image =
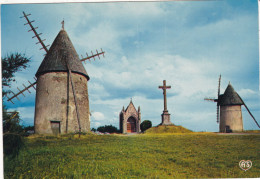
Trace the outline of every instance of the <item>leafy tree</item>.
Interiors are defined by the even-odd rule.
[[[106,126],[101,126],[97,128],[97,131],[104,133],[104,132],[113,133],[117,133],[118,131],[118,130],[115,126],[109,125],[104,125]]]
[[[98,131],[94,128],[92,128],[91,131],[95,132]]]
[[[152,122],[148,120],[144,120],[141,124],[140,127],[142,132],[143,132],[148,129],[152,127]]]
[[[4,104],[3,107],[3,134],[4,150],[4,154],[14,156],[18,155],[20,148],[24,145],[23,140],[23,134],[24,134],[22,126],[19,124],[20,120],[20,119],[19,115],[17,111],[10,113],[7,112],[7,108]],[[7,56],[3,58],[1,58],[2,62],[2,88],[9,87],[10,89],[11,85],[11,81],[15,81],[15,75],[14,77],[15,72],[22,70],[20,69],[25,69],[28,67],[28,63],[30,60],[30,58],[28,58],[23,54],[18,53],[14,53]],[[2,94],[3,100],[9,91],[10,92],[9,90],[5,90],[3,89]]]
[[[29,66],[28,63],[30,60],[30,58],[28,58],[24,55],[26,54],[22,54],[15,52],[17,53],[13,53],[1,59],[2,61],[2,87],[11,87],[11,82],[16,80],[15,79],[14,77],[15,72],[22,71],[20,70],[25,69]],[[8,91],[3,91],[3,97],[5,96]]]

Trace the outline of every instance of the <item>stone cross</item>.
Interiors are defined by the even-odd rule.
[[[166,93],[166,89],[170,89],[172,87],[170,86],[166,86],[166,80],[163,80],[163,86],[159,86],[159,88],[163,89],[164,101],[164,112],[165,112],[169,111],[167,109],[167,102]]]

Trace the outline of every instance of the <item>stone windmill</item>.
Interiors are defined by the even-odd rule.
[[[260,128],[259,124],[257,122],[252,114],[242,99],[239,95],[234,89],[230,83],[228,85],[224,93],[225,94],[220,94],[220,93],[221,74],[219,78],[218,89],[218,97],[217,99],[207,98],[203,99],[206,100],[217,102],[217,123],[221,123],[219,125],[219,132],[242,132],[243,130],[243,121],[241,107],[243,104],[247,110],[259,128]]]
[[[78,55],[67,33],[64,29],[64,20],[62,23],[62,28],[55,39],[49,50],[47,48],[41,39],[39,34],[36,31],[37,27],[33,27],[32,22],[28,18],[29,15],[24,12],[22,17],[25,17],[29,25],[31,29],[28,31],[33,31],[38,41],[46,52],[47,53],[40,66],[35,76],[36,82],[32,83],[28,86],[21,90],[18,88],[19,92],[7,99],[12,102],[13,97],[18,99],[18,96],[26,91],[30,92],[29,88],[33,87],[36,91],[36,99],[34,123],[35,129],[35,133],[42,134],[52,134],[78,132],[86,132],[90,131],[90,114],[89,110],[88,87],[87,83],[89,79],[89,77],[82,63],[83,61],[88,60],[97,56],[104,55],[104,51],[98,52],[80,60]]]

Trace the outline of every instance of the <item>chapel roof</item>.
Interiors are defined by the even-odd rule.
[[[137,111],[132,101],[132,98],[129,104],[125,110],[125,113],[128,109],[129,108],[131,107],[129,106],[134,106],[132,107],[136,110],[134,111]]]
[[[57,36],[51,46],[49,50],[41,64],[36,74],[36,77],[49,72],[66,72],[68,71],[67,67],[67,63],[71,71],[71,72],[80,74],[84,76],[89,80],[89,77],[81,61],[80,60],[78,55],[66,31],[62,29]]]

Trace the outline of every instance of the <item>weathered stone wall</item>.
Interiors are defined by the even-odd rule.
[[[125,128],[123,126],[124,122],[123,124],[124,118],[123,112],[120,112],[119,117],[119,127],[120,133],[124,133],[123,129]]]
[[[229,126],[230,130],[232,130],[232,132],[239,132],[243,131],[243,122],[242,118],[241,105],[233,105],[231,106],[220,106],[220,132],[227,132],[226,130],[226,126]]]
[[[72,88],[70,81],[68,83],[68,72],[50,72],[42,75],[38,77],[37,82],[36,94],[35,117],[34,121],[35,125],[35,133],[42,134],[53,134],[53,130],[51,128],[51,121],[60,122],[60,133],[73,133],[79,131],[79,126],[77,117],[76,110]],[[90,132],[90,122],[88,93],[87,80],[84,76],[74,73],[72,73],[72,78],[77,101],[81,127],[81,132]]]
[[[127,120],[128,119],[124,118],[123,125],[123,133],[126,134],[127,132]]]

